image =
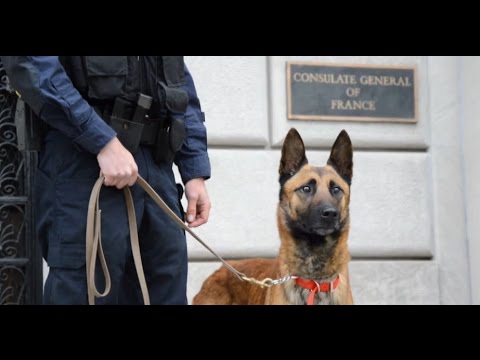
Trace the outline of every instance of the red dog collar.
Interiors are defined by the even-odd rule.
[[[323,282],[319,283],[313,280],[307,280],[299,278],[295,279],[296,284],[306,289],[310,290],[310,294],[307,301],[307,305],[314,305],[314,300],[315,294],[319,292],[330,292],[336,289],[340,282],[340,277],[338,274],[334,281],[328,282]]]

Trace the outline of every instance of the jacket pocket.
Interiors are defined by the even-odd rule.
[[[125,95],[125,89],[128,73],[128,61],[127,56],[85,56],[85,64],[87,72],[88,92],[88,97],[96,99],[109,99],[120,96]]]
[[[57,183],[48,172],[39,167],[35,173],[35,212],[37,219],[37,233],[42,250],[42,254],[50,267],[77,269],[81,267],[85,264],[85,230],[80,219],[84,216],[82,210],[74,210],[73,206],[67,207],[62,202],[65,198],[65,193],[58,197],[58,187]],[[61,222],[65,214],[72,216],[72,220],[67,223]],[[84,203],[84,199],[79,196],[78,199],[73,199],[71,203],[76,205],[80,200]],[[76,192],[70,191],[71,195]]]
[[[74,179],[59,179],[56,184],[56,199],[57,205],[56,218],[59,228],[58,232],[59,236],[59,244],[62,246],[74,246],[85,247],[86,220],[88,209],[88,205],[92,189],[96,181],[96,178],[88,179]]]

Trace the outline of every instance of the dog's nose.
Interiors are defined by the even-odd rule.
[[[333,220],[337,218],[338,216],[338,212],[335,208],[331,207],[330,207],[322,210],[321,217],[326,220]]]

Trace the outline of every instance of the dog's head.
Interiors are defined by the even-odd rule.
[[[349,205],[353,163],[352,159],[353,153],[351,141],[346,131],[342,130],[334,143],[326,166],[320,167],[309,165],[305,153],[304,143],[298,132],[292,128],[286,136],[283,146],[279,171],[280,177],[280,207],[283,212],[284,220],[291,233],[295,234],[295,238],[299,238],[315,241],[323,240],[327,235],[337,239],[341,231],[348,230],[349,222]]]

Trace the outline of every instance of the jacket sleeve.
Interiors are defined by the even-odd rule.
[[[182,147],[176,156],[175,162],[177,165],[184,184],[194,178],[200,178],[209,179],[211,175],[211,170],[209,158],[207,151],[207,132],[204,123],[205,119],[200,104],[192,77],[185,65],[185,75],[186,83],[184,88],[187,92],[189,97],[189,101],[185,116],[186,138]]]
[[[117,133],[107,124],[101,118],[75,88],[63,68],[56,56],[2,56],[1,58],[6,72],[13,87],[38,116],[50,126],[60,131],[80,147],[94,154],[98,153]]]

